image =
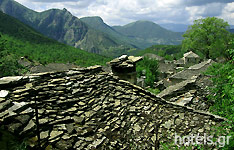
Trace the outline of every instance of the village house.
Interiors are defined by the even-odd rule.
[[[181,59],[175,61],[174,64],[177,66],[175,67],[179,67],[190,66],[196,64],[200,62],[200,57],[196,54],[194,52],[190,51],[190,52],[185,53]]]

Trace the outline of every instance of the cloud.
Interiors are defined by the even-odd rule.
[[[130,0],[132,1],[124,0],[116,0],[112,1],[108,0],[16,0],[24,5],[37,11],[42,11],[53,8],[57,8],[61,9],[65,8],[73,14],[79,18],[89,16],[98,16],[102,17],[105,22],[110,25],[123,25],[129,23],[133,21],[142,20],[146,20],[153,21],[156,23],[177,23],[190,24],[196,19],[203,18],[209,16],[213,16],[220,17],[224,19],[229,20],[233,19],[232,11],[234,11],[233,0],[143,0]]]
[[[183,3],[188,6],[199,6],[208,4],[213,3],[229,3],[234,2],[234,0],[183,0],[184,2]]]

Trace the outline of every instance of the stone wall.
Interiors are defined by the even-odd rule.
[[[223,118],[187,107],[178,105],[174,103],[166,101],[141,88],[126,81],[120,80],[103,71],[99,65],[94,67],[74,69],[61,72],[52,72],[33,74],[22,77],[6,77],[0,79],[0,125],[21,138],[26,138],[32,148],[39,143],[43,149],[112,149],[135,149],[154,149],[158,144],[157,140],[163,143],[173,142],[175,133],[179,135],[187,135],[191,133],[210,133],[214,131],[213,126],[219,126],[224,120]]]

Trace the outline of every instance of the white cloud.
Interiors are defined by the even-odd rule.
[[[26,6],[37,11],[42,11],[47,9],[56,8],[62,9],[65,8],[78,18],[88,16],[98,16],[102,17],[104,21],[108,24],[113,25],[121,25],[129,23],[133,21],[140,20],[148,20],[153,21],[157,23],[178,23],[191,24],[195,18],[196,19],[208,16],[219,16],[227,20],[231,21],[233,18],[232,10],[233,5],[232,0],[174,0],[124,0],[112,0],[114,1],[106,0],[52,0],[48,1],[42,0],[15,0]]]
[[[232,3],[230,3],[226,5],[222,11],[222,13],[219,17],[224,19],[226,21],[231,25],[234,25],[234,2]]]

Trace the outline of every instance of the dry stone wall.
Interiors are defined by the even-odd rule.
[[[192,133],[211,133],[213,130],[213,126],[218,126],[225,120],[220,117],[175,104],[164,100],[146,91],[145,90],[126,81],[120,80],[103,71],[99,65],[87,68],[75,68],[67,71],[59,72],[51,72],[35,74],[22,77],[6,77],[0,79],[0,125],[9,131],[22,138],[26,137],[31,147],[35,147],[39,144],[42,149],[60,149],[64,150],[69,149],[129,149],[133,148],[140,149],[153,149],[158,146],[158,141],[164,143],[173,141],[175,133],[182,136]]]

